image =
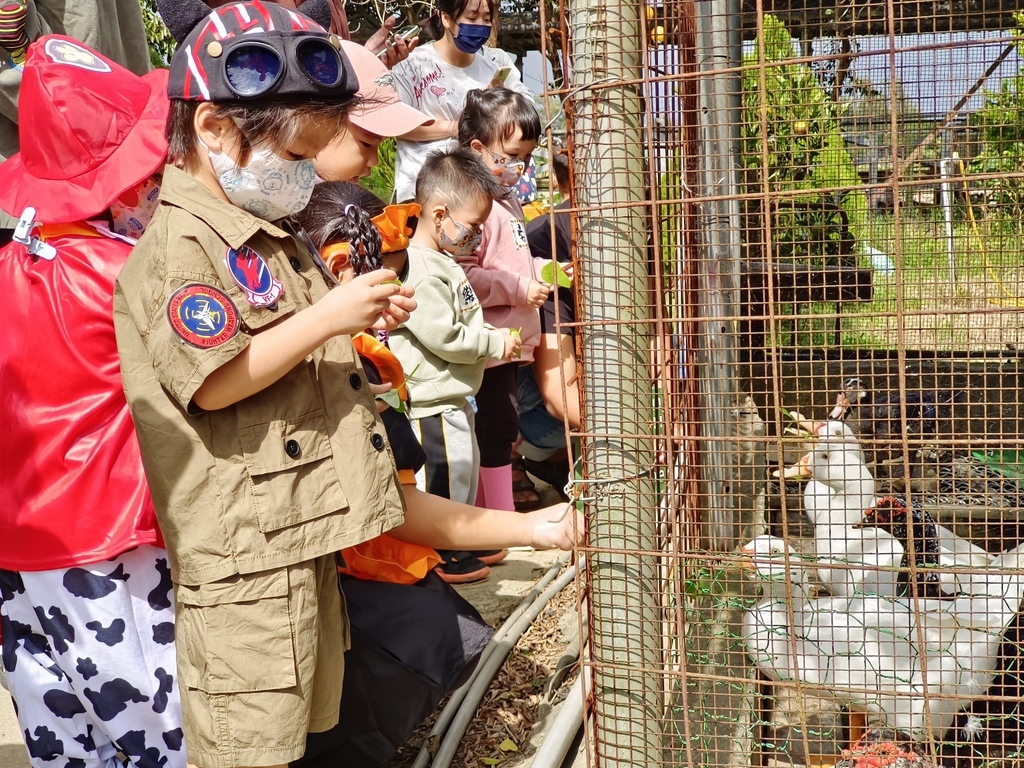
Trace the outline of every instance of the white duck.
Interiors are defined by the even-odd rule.
[[[817,460],[822,476],[816,477],[810,468],[814,450],[784,472],[787,477],[811,475],[811,479],[804,491],[804,508],[815,527],[816,551],[822,556],[839,555],[835,544],[845,536],[840,527],[855,526],[863,520],[865,512],[875,505],[876,482],[867,467],[856,436],[846,423],[833,419],[815,425]],[[934,524],[938,547],[938,566],[941,590],[947,594],[956,594],[964,590],[963,573],[954,569],[970,569],[988,566],[994,557],[980,547],[955,534],[945,526]],[[889,552],[893,550],[887,531],[868,527],[872,550],[866,556],[882,558],[876,562],[889,561]],[[894,595],[899,592],[890,591],[890,582],[896,579],[896,571],[891,571],[877,584],[863,584],[864,589],[877,589],[877,594]],[[861,541],[861,535],[846,532],[856,542]],[[846,559],[856,563],[855,548]],[[819,578],[828,585],[831,581],[819,572]],[[904,558],[901,552],[895,564],[899,565]],[[840,594],[850,594],[839,584]],[[826,446],[830,449],[826,460],[823,450]],[[894,539],[902,548],[903,543]]]
[[[809,474],[812,480],[804,491],[804,508],[814,527],[816,553],[820,561],[818,576],[833,596],[851,597],[857,594],[870,594],[894,597],[900,593],[899,570],[905,554],[904,546],[889,532],[877,527],[854,527],[863,519],[865,511],[874,503],[874,480],[863,461],[863,457],[856,443],[847,441],[842,429],[838,435],[827,433],[818,438],[813,451],[801,458],[798,466],[803,474]]]
[[[974,593],[949,601],[864,596],[809,599],[805,597],[804,570],[795,552],[778,539],[762,535],[741,550],[765,585],[766,595],[743,619],[743,640],[753,661],[766,675],[777,681],[798,681],[817,686],[843,704],[881,715],[888,725],[922,739],[932,732],[939,738],[952,723],[957,711],[989,688],[997,662],[1002,633],[1013,618],[1024,595],[1024,545],[997,557],[991,567],[973,578]],[[787,599],[785,587],[788,572],[792,600]]]

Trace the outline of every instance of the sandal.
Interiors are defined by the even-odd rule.
[[[493,565],[504,560],[507,555],[507,550],[503,549],[499,550],[479,551],[472,551],[469,553],[484,563],[489,566]]]
[[[541,507],[541,497],[527,473],[523,458],[515,458],[512,463],[512,485],[514,506],[517,512],[529,512]]]
[[[466,551],[455,551],[439,550],[438,554],[442,557],[442,563],[433,569],[441,579],[450,584],[467,584],[481,581],[487,578],[490,572],[490,567],[471,553]]]

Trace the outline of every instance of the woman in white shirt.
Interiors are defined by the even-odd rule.
[[[496,12],[488,0],[436,0],[434,13],[427,22],[427,30],[436,41],[416,48],[407,59],[394,67],[392,73],[402,101],[436,119],[432,125],[419,127],[398,139],[395,178],[395,199],[402,202],[414,198],[416,177],[429,152],[454,146],[458,119],[464,107],[467,91],[499,85],[530,96],[510,55],[501,49],[483,47],[491,34],[492,15]]]

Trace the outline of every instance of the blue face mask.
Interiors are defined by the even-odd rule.
[[[491,25],[461,23],[458,24],[459,32],[453,39],[455,46],[461,51],[468,54],[475,54],[480,50],[490,37],[492,29]]]

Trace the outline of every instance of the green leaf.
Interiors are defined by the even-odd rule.
[[[996,450],[987,452],[979,451],[972,451],[972,457],[994,471],[1006,478],[1015,481],[1024,480],[1024,456],[1021,451],[1013,450]]]
[[[394,410],[398,413],[405,413],[405,406],[396,389],[394,388],[386,392],[377,395],[376,398],[386,403]]]
[[[563,288],[570,288],[572,283],[571,279],[558,262],[548,262],[541,270],[540,275],[542,280],[551,285],[557,285]]]
[[[481,762],[485,765],[490,766],[494,766],[498,765],[502,762],[501,758],[485,757],[481,758]]]
[[[506,738],[498,747],[502,752],[519,752],[517,745],[510,739]]]

